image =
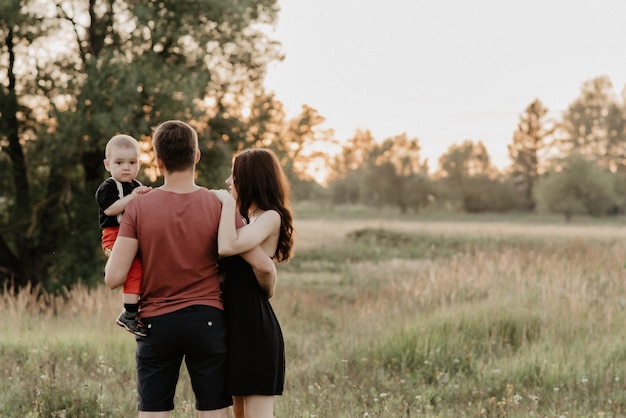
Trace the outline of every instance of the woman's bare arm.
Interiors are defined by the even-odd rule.
[[[212,190],[222,202],[222,209],[218,234],[218,250],[220,255],[225,256],[229,256],[244,253],[260,245],[270,236],[278,233],[281,221],[279,213],[272,210],[268,210],[259,217],[256,222],[249,224],[237,229],[235,224],[236,210],[236,202],[227,190]]]
[[[275,289],[277,278],[277,274],[276,265],[262,249],[257,246],[256,248],[247,252],[241,254],[242,258],[251,265],[257,280],[262,289],[266,294],[268,298],[272,298]]]

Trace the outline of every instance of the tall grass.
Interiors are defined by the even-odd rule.
[[[285,394],[276,400],[276,417],[555,417],[626,416],[625,272],[626,252],[626,228],[616,224],[540,222],[481,219],[446,220],[338,219],[301,219],[296,225],[299,231],[295,259],[279,268],[279,284],[273,303],[285,334],[288,364]],[[0,417],[127,417],[136,415],[133,337],[112,323],[121,306],[120,295],[105,288],[89,289],[79,286],[60,296],[38,296],[38,289],[6,290],[0,301],[0,312],[5,319],[0,326]],[[192,391],[184,374],[177,393],[175,417],[194,417]]]

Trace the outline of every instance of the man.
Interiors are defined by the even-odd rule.
[[[185,360],[196,398],[196,406],[199,418],[228,418],[227,408],[232,404],[232,399],[225,391],[226,333],[217,264],[218,257],[217,238],[221,208],[219,200],[207,189],[196,185],[194,179],[195,167],[200,158],[197,134],[188,124],[180,121],[168,121],[158,126],[153,133],[153,143],[158,167],[164,178],[163,185],[133,200],[126,208],[115,245],[105,268],[105,281],[109,287],[116,288],[123,284],[133,259],[138,252],[141,256],[144,272],[140,305],[140,317],[148,330],[148,337],[138,336],[136,358],[140,418],[166,418],[174,408],[173,400],[181,364]],[[259,280],[275,280],[276,270],[274,264],[261,248],[257,248],[242,255],[253,267]]]

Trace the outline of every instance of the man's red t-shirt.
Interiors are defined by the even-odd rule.
[[[223,309],[218,271],[218,255],[217,238],[221,209],[221,204],[214,194],[204,187],[187,195],[157,189],[133,199],[126,208],[119,232],[119,236],[138,239],[138,252],[143,264],[143,278],[140,307],[141,318],[145,318],[172,312],[193,305],[207,305]]]

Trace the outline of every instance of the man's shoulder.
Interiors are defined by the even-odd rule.
[[[187,195],[195,198],[199,198],[206,199],[207,197],[211,198],[215,197],[213,193],[207,188],[203,186],[198,186],[196,187],[198,188]]]
[[[205,187],[201,187],[194,193],[194,197],[205,204],[220,207],[221,209],[221,203],[215,194]]]

